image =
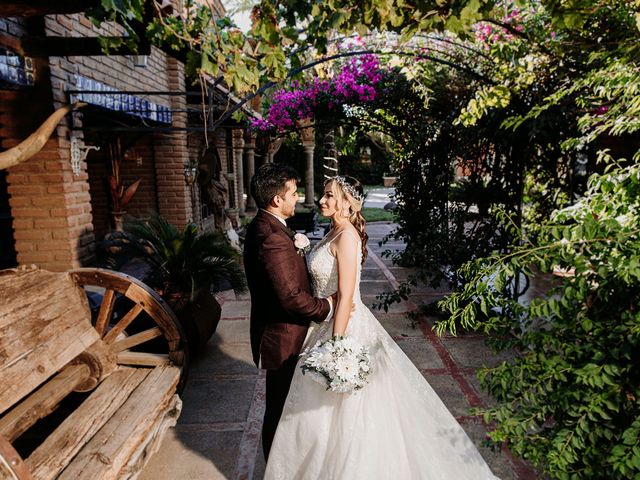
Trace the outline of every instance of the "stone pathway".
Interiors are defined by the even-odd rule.
[[[257,371],[252,362],[249,341],[249,296],[225,295],[223,307],[223,317],[205,352],[192,365],[187,386],[183,394],[183,410],[177,426],[168,432],[160,449],[152,458],[139,479],[144,480],[184,479],[195,480],[231,479],[236,480],[261,479],[265,468],[260,441],[261,422],[264,409],[264,374]],[[375,315],[430,383],[476,444],[496,475],[505,480],[532,480],[538,477],[525,464],[515,458],[505,449],[493,451],[482,445],[487,429],[480,419],[469,415],[470,408],[487,404],[491,400],[480,390],[474,371],[483,365],[495,365],[507,357],[493,355],[485,345],[481,336],[472,334],[455,337],[438,337],[433,333],[429,319],[420,320],[416,329],[412,328],[405,314],[426,298],[441,296],[444,292],[420,287],[408,301],[392,306],[387,313],[374,310]],[[368,306],[376,302],[376,294],[390,290],[407,277],[409,270],[392,265],[391,260],[380,255],[384,249],[404,249],[401,243],[391,243],[381,247],[377,243],[394,228],[392,223],[368,224],[370,254],[363,269],[361,289],[363,300]]]

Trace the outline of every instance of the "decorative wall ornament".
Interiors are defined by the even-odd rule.
[[[75,176],[79,175],[81,171],[81,162],[85,160],[90,150],[100,150],[100,147],[96,146],[89,145],[85,145],[83,139],[79,137],[73,136],[70,140],[70,144],[71,164],[72,170]]]
[[[184,168],[185,183],[190,186],[194,185],[198,174],[198,170],[197,165],[193,164],[185,163],[183,168]]]

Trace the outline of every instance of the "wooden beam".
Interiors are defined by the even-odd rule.
[[[22,50],[26,56],[34,57],[71,56],[97,56],[106,55],[103,51],[97,37],[26,37],[22,39]],[[107,55],[149,55],[151,51],[149,43],[141,42],[136,53],[126,46],[111,49]]]
[[[4,33],[0,33],[0,46],[8,48],[8,49],[21,55],[25,55],[22,46],[22,41],[20,38],[8,35]]]
[[[92,7],[99,5],[100,0],[57,0],[53,1],[49,0],[2,0],[0,3],[0,17],[19,17],[36,16],[50,14],[65,14],[82,12]]]

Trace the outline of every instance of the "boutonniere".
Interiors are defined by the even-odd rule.
[[[306,235],[297,232],[294,236],[294,245],[297,250],[297,254],[304,255],[308,250],[310,245],[310,241]]]

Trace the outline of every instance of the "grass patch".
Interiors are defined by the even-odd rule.
[[[363,208],[362,213],[364,217],[367,222],[385,221],[389,221],[391,222],[395,220],[394,214],[391,212],[383,209],[377,208]],[[318,223],[324,224],[329,222],[330,219],[320,216],[318,218]]]

